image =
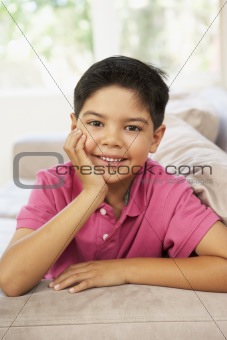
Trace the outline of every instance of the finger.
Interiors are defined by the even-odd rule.
[[[72,275],[72,271],[73,269],[73,274],[76,269],[76,273],[80,273],[85,272],[89,269],[87,268],[84,268],[92,264],[92,261],[87,261],[89,262],[84,262],[76,264],[74,264],[70,266],[60,273],[57,278],[52,281],[48,286],[52,288],[53,286],[58,284],[67,278],[71,275]],[[85,269],[87,270],[84,270]]]
[[[91,163],[88,158],[84,149],[86,140],[86,135],[84,134],[82,134],[79,139],[76,146],[75,145],[75,149],[79,163],[81,164],[85,164],[87,162]]]
[[[83,134],[81,130],[76,130],[78,131],[73,131],[71,138],[70,137],[68,141],[66,144],[64,149],[73,163],[73,164],[78,166],[83,165],[87,165],[91,167],[93,166],[93,165],[89,158],[88,158],[84,148],[85,147],[86,135]]]
[[[77,268],[73,268],[73,266],[69,266],[71,267],[69,268],[63,272],[48,286],[53,287],[54,287],[58,285],[60,286],[60,289],[64,286],[65,289],[65,284],[69,284],[68,283],[72,284],[73,282],[73,278],[76,278],[76,275],[84,274],[87,273],[91,272],[91,268],[85,267],[85,266]],[[77,277],[79,279],[82,277],[80,276],[81,277]]]
[[[72,140],[71,141],[75,149],[76,146],[77,147],[80,140],[83,134],[81,130],[79,129],[75,130],[77,131],[73,131],[72,138]]]
[[[62,287],[62,284],[66,281],[68,281],[66,280],[77,273],[73,273],[69,271],[62,273],[53,281],[51,283],[49,286],[53,288],[54,286],[54,288],[59,285]]]
[[[96,287],[96,286],[92,280],[90,279],[86,279],[88,280],[85,280],[81,282],[77,285],[73,287],[72,286],[69,290],[70,293],[77,293],[83,291],[87,289]]]
[[[70,132],[67,137],[66,140],[67,143],[70,143],[73,138],[73,137],[77,136],[80,132],[80,131],[82,131],[77,128],[76,128]]]
[[[89,278],[90,278],[91,274],[88,272],[82,272],[78,273],[74,273],[69,276],[65,278],[61,281],[54,285],[54,290],[59,290],[64,289],[73,285]]]
[[[64,148],[68,155],[68,153],[74,153],[74,150],[78,142],[78,141],[82,134],[82,131],[77,129],[76,131],[73,130],[68,136],[65,143]]]

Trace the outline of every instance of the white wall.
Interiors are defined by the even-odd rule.
[[[35,94],[0,94],[0,115],[1,119],[0,126],[0,187],[12,179],[12,148],[15,140],[25,134],[52,132],[60,131],[61,132],[65,132],[70,131],[70,123],[71,121],[69,116],[73,109],[61,93],[52,94],[39,93]],[[67,97],[70,103],[72,103],[72,96],[68,95]]]
[[[0,93],[0,115],[1,119],[0,126],[0,186],[4,185],[8,180],[12,179],[12,152],[13,142],[19,137],[27,133],[32,133],[53,132],[57,131],[66,132],[70,130],[70,120],[69,115],[72,110],[71,106],[60,92],[53,94],[44,93],[28,94],[6,94]],[[117,53],[117,41],[115,36],[110,37],[108,32],[108,39],[111,43],[107,44],[105,32],[101,32],[102,26],[95,22],[94,24],[95,56],[97,60],[109,55]],[[221,61],[220,59],[221,66],[222,84],[227,90],[227,3],[220,13],[221,23]],[[99,10],[107,0],[98,0],[94,10]],[[72,102],[72,94],[66,96],[71,104]],[[225,0],[220,0],[220,8],[225,4]],[[114,23],[114,13],[112,13],[111,19]],[[106,8],[112,9],[112,5]],[[114,0],[110,0],[111,5]],[[98,38],[101,34],[102,39]]]
[[[222,8],[222,10],[220,14],[220,41],[221,57],[221,61],[220,59],[221,65],[221,71],[222,69],[221,76],[221,81],[224,88],[227,89],[227,4],[226,0],[220,0],[220,8]]]
[[[116,13],[116,9],[114,4],[114,0],[98,0],[94,1],[91,1],[92,28],[94,51],[94,56],[95,60],[100,60],[110,56],[119,54],[119,35],[117,31],[118,27]],[[106,13],[100,17],[100,13]]]

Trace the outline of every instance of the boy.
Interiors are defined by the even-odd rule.
[[[0,262],[0,287],[8,296],[17,296],[25,293],[42,279],[53,279],[50,287],[59,290],[71,287],[69,291],[73,293],[94,287],[109,286],[129,283],[155,285],[208,291],[227,292],[227,230],[215,213],[196,198],[186,180],[166,174],[164,170],[158,163],[148,159],[148,154],[156,151],[165,131],[163,123],[165,106],[168,100],[168,88],[162,78],[164,74],[160,70],[131,58],[118,56],[105,59],[91,66],[78,82],[74,92],[74,104],[75,112],[71,114],[71,131],[67,138],[64,148],[70,159],[69,163],[37,173],[37,184],[44,186],[42,190],[33,190],[28,203],[20,212],[16,231]],[[45,188],[48,184],[57,185],[53,190]],[[64,184],[58,187],[59,178],[63,178]]]

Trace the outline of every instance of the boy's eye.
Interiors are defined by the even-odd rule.
[[[141,131],[142,129],[142,128],[132,125],[130,125],[126,127],[127,130],[132,131]]]
[[[90,125],[99,127],[102,123],[99,121],[92,121],[88,123]]]

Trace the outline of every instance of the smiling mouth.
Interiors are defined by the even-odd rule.
[[[111,162],[114,163],[118,163],[123,161],[127,159],[125,158],[114,158],[102,156],[95,156],[97,157],[104,161],[111,163]]]

